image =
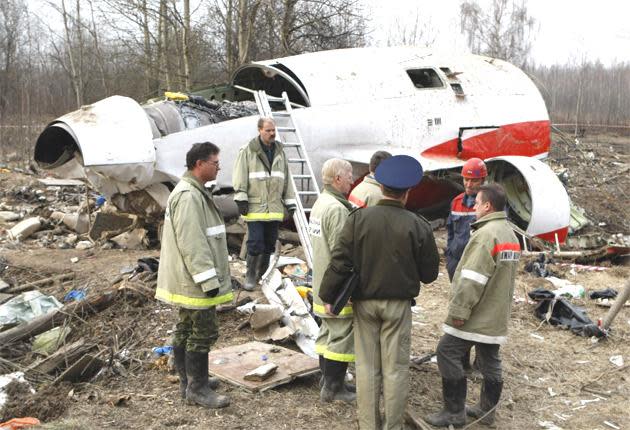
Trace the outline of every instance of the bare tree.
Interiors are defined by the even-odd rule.
[[[398,46],[402,45],[415,46],[423,45],[424,46],[430,46],[434,43],[437,36],[437,32],[433,26],[431,18],[423,17],[420,10],[416,8],[415,13],[415,19],[410,22],[403,22],[398,18],[388,29],[386,42],[387,46]]]
[[[10,89],[13,81],[16,76],[16,66],[18,49],[23,35],[23,27],[25,19],[26,7],[22,0],[5,0],[0,3],[0,68],[0,108],[0,112],[4,111],[9,102],[11,95]]]
[[[467,37],[469,47],[473,52],[508,61],[521,66],[526,64],[531,47],[531,42],[535,28],[535,20],[527,14],[526,0],[492,0],[488,8],[481,7],[477,0],[471,0],[462,2],[460,9],[460,29]]]

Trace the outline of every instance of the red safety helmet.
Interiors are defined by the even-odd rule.
[[[462,167],[461,175],[465,178],[472,179],[485,178],[488,174],[486,165],[482,159],[476,158],[470,158]]]

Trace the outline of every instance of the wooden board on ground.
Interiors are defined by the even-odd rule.
[[[275,345],[253,341],[247,343],[214,350],[209,353],[209,372],[217,377],[244,388],[251,392],[263,391],[289,382],[298,377],[309,375],[319,372],[319,365],[318,361],[303,354]],[[243,378],[246,374],[268,362],[275,363],[278,367],[277,372],[264,381],[248,381]]]

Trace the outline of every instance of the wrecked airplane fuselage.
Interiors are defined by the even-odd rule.
[[[509,156],[502,162],[510,164],[512,174],[521,177],[521,192],[518,199],[529,196],[529,217],[525,213],[521,222],[529,234],[564,239],[569,221],[568,202],[566,212],[543,202],[555,202],[559,207],[569,200],[564,189],[537,159],[547,157],[550,144],[550,123],[543,99],[530,79],[519,69],[503,61],[475,55],[451,55],[420,48],[359,48],[312,53],[249,64],[237,69],[228,87],[198,92],[206,99],[162,101],[141,106],[129,98],[115,96],[90,105],[56,120],[47,127],[37,141],[34,157],[40,166],[67,177],[83,175],[106,196],[119,199],[133,191],[144,190],[163,205],[169,186],[178,180],[185,171],[185,154],[194,142],[211,141],[221,147],[222,167],[214,192],[228,196],[231,191],[231,167],[239,148],[256,135],[257,116],[233,103],[219,103],[215,100],[253,101],[252,91],[263,90],[274,97],[286,92],[294,105],[293,118],[298,125],[315,172],[319,172],[324,161],[332,157],[344,158],[352,163],[358,176],[367,172],[367,162],[375,150],[414,156],[420,161],[428,174],[409,203],[412,209],[434,209],[457,193],[458,178],[454,174],[469,157],[487,159]],[[237,109],[238,114],[221,118],[206,111]],[[225,198],[223,210],[236,215],[229,198]],[[552,186],[540,187],[541,178]]]

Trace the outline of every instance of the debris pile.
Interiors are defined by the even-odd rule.
[[[105,248],[144,249],[157,244],[157,230],[160,224],[150,217],[141,218],[136,215],[120,212],[115,205],[109,203],[83,182],[78,180],[39,179],[23,177],[25,184],[13,189],[5,187],[0,193],[0,244],[8,248],[24,246],[34,246],[46,248],[71,249],[85,250],[96,247]]]

